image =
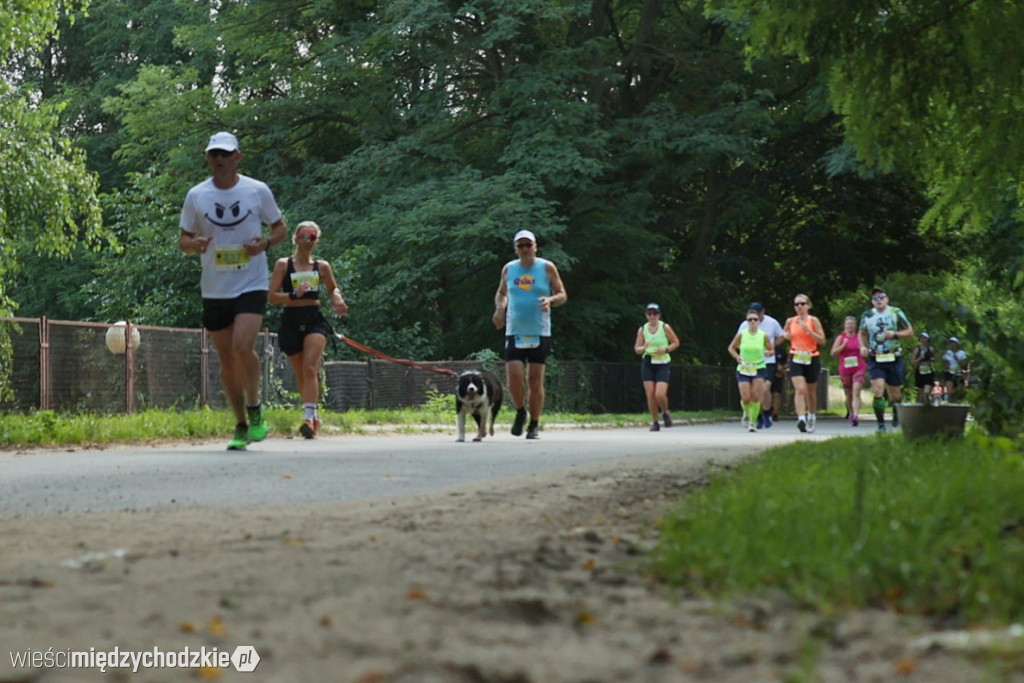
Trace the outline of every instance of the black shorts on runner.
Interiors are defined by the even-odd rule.
[[[898,387],[902,387],[904,383],[904,362],[902,356],[897,356],[894,361],[881,362],[877,362],[873,354],[867,358],[868,373],[871,380],[884,379],[886,385]]]
[[[790,377],[804,377],[807,384],[815,384],[820,376],[821,369],[819,356],[813,356],[811,360],[810,364],[802,364],[791,361],[789,365],[789,369]]]
[[[319,305],[317,306],[293,307],[285,307],[278,336],[278,344],[281,351],[288,357],[303,352],[304,338],[310,334],[319,334],[329,339],[334,331],[327,322]]]
[[[669,383],[671,372],[671,366],[667,363],[654,364],[649,356],[644,356],[641,361],[640,371],[642,382]]]
[[[229,299],[203,298],[202,326],[212,332],[220,331],[232,325],[239,314],[256,314],[264,317],[266,311],[268,296],[268,290],[256,290],[241,294],[237,297]]]
[[[541,364],[545,364],[547,358],[552,352],[552,340],[550,336],[543,336],[539,338],[540,342],[538,346],[533,348],[516,348],[514,335],[508,335],[505,340],[504,361],[517,361]]]

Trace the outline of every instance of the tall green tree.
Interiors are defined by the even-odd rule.
[[[82,4],[34,0],[14,0],[0,15],[0,45],[4,46],[4,62],[8,67],[0,81],[0,146],[4,151],[0,158],[0,311],[8,314],[17,306],[17,299],[34,294],[10,291],[4,285],[18,268],[19,250],[29,248],[38,253],[66,257],[80,244],[97,244],[102,234],[95,175],[88,170],[84,153],[60,132],[58,115],[64,103],[39,98],[41,93],[21,83],[22,73],[12,66],[27,63],[27,56],[44,43],[56,28],[58,17]]]
[[[1024,28],[1024,4],[1002,0],[962,0],[954,3],[925,0],[877,0],[843,3],[826,0],[798,0],[783,3],[760,0],[710,0],[710,9],[741,26],[750,55],[783,54],[816,64],[828,89],[829,102],[843,118],[844,133],[863,162],[886,171],[899,168],[919,176],[928,184],[933,201],[930,217],[952,225],[967,217],[975,227],[983,227],[1002,213],[1006,188],[1014,190],[1019,204],[1024,197],[1018,160],[1024,153],[1024,137],[1020,136],[1019,113],[1024,103],[1021,75],[1024,70],[1024,50],[1020,50],[1020,36]]]

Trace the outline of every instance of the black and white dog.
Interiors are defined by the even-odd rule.
[[[481,441],[487,433],[494,436],[494,421],[502,405],[503,399],[503,392],[500,381],[493,373],[483,370],[470,370],[459,374],[456,392],[457,430],[457,442],[465,442],[466,415],[472,415],[478,425],[478,434],[472,441]]]

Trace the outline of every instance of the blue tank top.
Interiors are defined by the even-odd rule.
[[[527,269],[517,260],[507,263],[506,284],[508,295],[508,305],[506,313],[506,335],[551,336],[551,324],[550,311],[542,311],[538,298],[551,296],[551,287],[547,273],[547,260],[539,258]]]

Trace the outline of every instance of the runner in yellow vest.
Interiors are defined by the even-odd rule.
[[[670,352],[678,348],[680,343],[678,337],[670,326],[661,320],[660,306],[656,303],[649,303],[645,312],[647,322],[638,329],[634,347],[635,353],[642,356],[641,367],[641,376],[650,412],[653,420],[650,431],[660,431],[659,416],[663,419],[666,427],[672,427],[672,420],[668,408],[668,391],[670,376]]]
[[[761,371],[766,367],[765,354],[774,354],[774,342],[759,328],[760,318],[759,312],[753,309],[749,309],[746,316],[747,327],[736,334],[728,347],[729,354],[737,361],[736,378],[740,394],[742,411],[741,425],[751,433],[758,430],[758,419],[761,409],[761,399],[764,381]]]

